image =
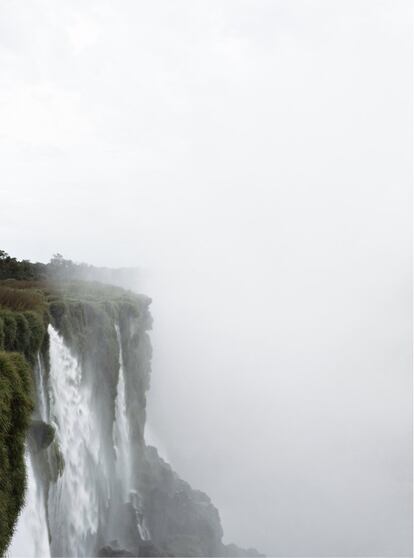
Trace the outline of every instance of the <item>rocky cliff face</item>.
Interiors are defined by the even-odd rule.
[[[151,326],[148,298],[113,287],[78,282],[52,285],[41,283],[31,286],[44,303],[43,321],[45,328],[32,360],[35,407],[28,435],[28,460],[35,490],[35,507],[43,519],[33,542],[39,555],[62,556],[259,556],[255,550],[244,551],[233,545],[222,545],[222,529],[218,512],[206,494],[193,489],[176,475],[169,465],[160,458],[155,448],[146,446],[144,439],[146,415],[146,395],[150,380],[151,347],[148,332]],[[16,284],[7,288],[18,289]]]
[[[218,511],[205,493],[194,489],[186,482],[179,478],[169,465],[158,454],[156,448],[148,446],[146,450],[146,457],[141,472],[141,483],[140,488],[143,499],[144,512],[150,531],[153,535],[152,541],[156,548],[160,551],[159,555],[172,556],[263,556],[254,549],[245,550],[233,545],[223,545],[222,540],[223,532]]]

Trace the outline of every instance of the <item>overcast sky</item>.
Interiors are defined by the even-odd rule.
[[[109,266],[141,266],[142,279],[137,289],[152,296],[154,361],[148,416],[153,435],[176,470],[195,487],[206,491],[220,510],[226,539],[278,556],[397,556],[411,553],[412,430],[411,425],[411,63],[411,2],[407,0],[111,0],[30,0],[0,2],[0,248],[18,257],[46,261],[57,251],[74,260]]]

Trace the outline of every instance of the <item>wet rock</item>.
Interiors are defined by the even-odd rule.
[[[254,549],[245,550],[233,545],[223,545],[222,540],[223,532],[218,511],[205,493],[194,489],[177,475],[172,469],[158,454],[155,448],[147,447],[145,455],[146,459],[141,468],[141,483],[140,490],[143,496],[144,512],[153,543],[161,556],[200,557],[256,557],[263,556]],[[140,554],[147,556],[154,556],[154,554]]]
[[[55,430],[51,425],[40,420],[32,420],[29,429],[28,439],[32,449],[36,452],[41,451],[49,447],[49,445],[53,442],[55,434]]]
[[[124,557],[133,557],[136,555],[124,549],[118,549],[114,548],[109,545],[107,545],[105,546],[99,550],[97,556],[101,558]]]
[[[258,558],[265,557],[265,555],[260,553],[254,548],[243,549],[234,544],[229,544],[227,545],[223,545],[223,556],[230,558]]]
[[[139,553],[139,557],[151,557],[149,558],[163,557],[167,556],[166,554],[152,543],[150,541],[146,541],[140,545]]]

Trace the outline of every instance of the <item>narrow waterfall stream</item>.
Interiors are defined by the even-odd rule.
[[[119,348],[119,375],[115,405],[115,419],[113,431],[113,440],[116,457],[116,475],[122,489],[122,498],[124,502],[128,502],[131,488],[131,451],[129,427],[126,411],[126,404],[125,383],[123,359],[121,338],[119,326],[116,326],[116,331]]]
[[[142,511],[140,496],[133,483],[131,467],[132,463],[130,431],[126,407],[125,378],[122,344],[121,336],[119,326],[115,325],[119,350],[119,375],[115,405],[115,419],[113,431],[113,439],[116,458],[116,463],[115,463],[117,479],[122,490],[122,495],[123,503],[130,502],[135,511],[137,526],[140,537],[144,541],[150,540],[150,535]]]
[[[37,358],[36,366],[34,368],[36,386],[36,392],[37,398],[36,405],[40,420],[47,421],[48,410],[48,406],[46,400],[47,393],[45,388],[44,381],[44,368],[42,358],[38,353]]]

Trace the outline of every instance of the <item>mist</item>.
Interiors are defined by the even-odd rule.
[[[133,2],[28,0],[24,5],[4,1],[0,7],[0,225],[2,248],[17,257],[46,262],[56,251],[75,261],[110,267],[139,267],[134,289],[151,297],[153,361],[148,406],[149,435],[181,476],[210,495],[221,514],[226,542],[234,541],[273,556],[409,556],[412,552],[412,298],[411,286],[412,82],[411,3],[404,0],[302,0]]]

